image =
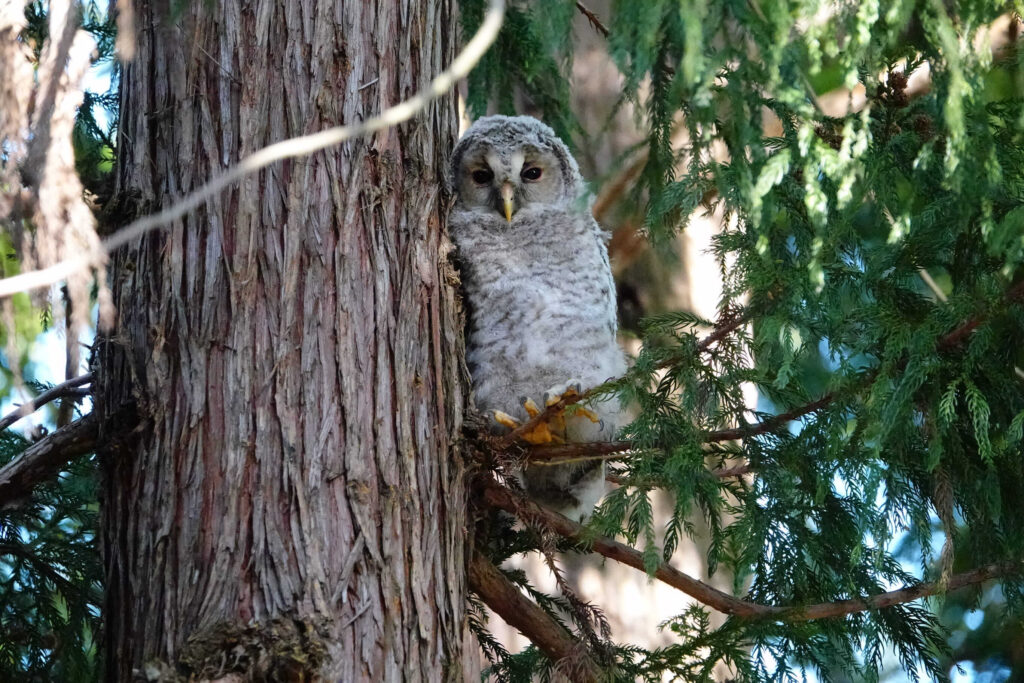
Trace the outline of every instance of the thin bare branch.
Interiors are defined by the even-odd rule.
[[[540,445],[532,447],[527,454],[527,459],[531,464],[542,465],[553,465],[580,460],[593,459],[602,459],[607,460],[626,457],[630,456],[630,451],[635,450],[636,446],[631,441],[609,441],[605,442],[583,442],[549,445]]]
[[[976,328],[987,319],[987,315],[982,314],[972,318],[948,334],[941,338],[938,344],[939,350],[949,350],[957,346],[964,341],[970,334]],[[1008,302],[1018,299],[1024,298],[1024,282],[1021,282],[1006,291],[1005,298]]]
[[[104,240],[96,252],[64,260],[42,269],[0,279],[0,298],[53,284],[83,270],[103,265],[107,254],[153,230],[161,227],[199,207],[206,201],[242,178],[280,160],[308,155],[325,148],[393,126],[408,120],[425,108],[432,101],[445,94],[470,71],[494,40],[503,21],[505,0],[490,0],[488,11],[479,29],[448,69],[434,78],[428,86],[410,98],[365,121],[275,143],[252,154],[214,178],[195,191],[175,201],[158,213],[140,218]]]
[[[878,610],[982,583],[989,580],[1008,577],[1020,574],[1024,567],[1022,563],[1007,562],[991,564],[951,576],[944,588],[941,581],[933,581],[878,594],[862,599],[855,599],[815,604],[804,607],[777,608],[778,618],[788,621],[807,621],[825,618],[833,618],[870,610]]]
[[[791,410],[766,419],[758,423],[710,432],[704,435],[702,439],[703,443],[714,443],[752,437],[777,430],[792,421],[823,408],[830,404],[837,396],[837,392],[830,392],[814,401],[810,402]]]
[[[713,476],[720,479],[744,476],[754,470],[748,465],[738,465],[733,467],[723,468],[717,468],[710,471]],[[629,484],[628,478],[617,474],[609,473],[605,476],[605,481],[621,486]],[[666,481],[660,479],[650,478],[643,480],[642,484],[658,487],[667,487]]]
[[[737,465],[731,467],[721,468],[717,468],[711,471],[715,477],[720,478],[740,477],[750,473],[753,471],[752,467],[748,465]]]
[[[0,419],[0,431],[7,429],[21,418],[30,414],[50,402],[63,397],[77,394],[74,389],[93,382],[93,373],[87,373],[54,386],[33,399],[27,402]]]

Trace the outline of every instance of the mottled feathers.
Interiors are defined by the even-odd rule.
[[[453,183],[458,199],[448,222],[455,243],[469,312],[467,356],[477,408],[486,413],[499,409],[525,421],[523,400],[530,397],[543,406],[545,393],[561,393],[568,383],[579,383],[584,391],[626,371],[625,356],[617,345],[615,290],[605,244],[606,236],[591,215],[587,191],[575,160],[549,127],[530,117],[491,116],[479,120],[465,133],[452,154]],[[599,460],[556,466],[531,465],[523,474],[523,483],[530,496],[578,520],[587,517],[604,492],[604,467]],[[625,419],[615,399],[591,405],[601,420],[598,424],[578,415],[567,421],[568,442],[611,440]]]

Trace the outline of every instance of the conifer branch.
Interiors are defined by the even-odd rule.
[[[738,617],[796,622],[838,617],[861,612],[887,608],[995,579],[1017,575],[1024,571],[1024,562],[994,563],[952,576],[948,580],[923,583],[867,597],[797,606],[777,606],[760,604],[737,598],[676,569],[662,561],[654,571],[654,577],[719,612]],[[644,556],[639,550],[608,538],[585,535],[582,526],[493,482],[489,482],[484,489],[484,499],[489,505],[506,511],[530,523],[537,524],[572,541],[578,541],[600,555],[645,572]]]
[[[534,446],[527,452],[527,460],[532,464],[548,465],[563,464],[568,461],[573,461],[581,459],[611,459],[628,456],[637,447],[631,441],[584,442]]]
[[[539,606],[528,598],[486,558],[478,552],[474,552],[467,569],[467,575],[470,589],[480,597],[487,605],[507,623],[517,629],[539,648],[548,658],[555,662],[564,661],[579,674],[571,680],[588,681],[598,681],[598,667],[582,647],[582,642],[577,640],[561,625],[553,619]]]
[[[988,318],[988,314],[980,314],[970,319],[954,330],[940,339],[937,346],[940,351],[948,351],[962,343],[970,334],[975,329]],[[1024,298],[1024,280],[1016,285],[1007,290],[1004,297],[1008,303]]]
[[[951,576],[944,584],[942,580],[923,583],[875,595],[862,599],[852,599],[804,606],[782,607],[771,607],[765,616],[791,622],[840,617],[866,611],[883,609],[982,583],[986,581],[1019,575],[1024,569],[1024,563],[1018,562],[992,563],[991,564]]]
[[[749,465],[738,465],[736,466],[721,468],[717,468],[710,470],[710,474],[716,478],[723,479],[734,477],[740,477],[754,471]],[[620,486],[624,486],[630,483],[628,478],[620,475],[609,473],[605,475],[605,480],[609,482]],[[669,485],[662,480],[653,478],[645,478],[642,484],[665,488]]]
[[[584,538],[582,526],[555,512],[541,506],[490,481],[484,489],[484,500],[492,506],[506,511],[531,523],[535,523],[568,539],[583,542],[596,553],[645,572],[643,556],[640,552],[626,545],[604,537]],[[702,603],[724,613],[742,616],[755,616],[761,606],[745,602],[675,569],[663,561],[654,572],[654,577],[679,590]]]
[[[781,413],[756,423],[733,428],[719,430],[706,433],[702,438],[702,443],[713,443],[748,438],[771,432],[783,427],[792,421],[828,406],[837,396],[836,392],[829,392],[818,399],[802,405],[789,411]]]
[[[805,404],[757,423],[705,433],[701,439],[703,443],[714,443],[749,438],[778,430],[794,420],[827,407],[840,393],[833,391]],[[531,460],[548,462],[592,456],[607,459],[613,455],[622,454],[636,447],[630,441],[609,441],[537,446],[531,449],[527,459]],[[528,431],[566,406],[585,400],[592,394],[592,390],[559,401],[497,441],[495,445],[499,449],[507,448],[523,433]],[[728,320],[720,322],[713,331],[698,343],[697,352],[705,352],[714,344],[742,325],[749,321],[751,314],[749,310],[744,310]],[[970,319],[939,339],[936,347],[941,351],[948,351],[963,343],[974,329],[987,319],[987,315],[981,314]],[[1007,290],[1004,298],[1009,302],[1024,298],[1024,281]],[[873,372],[866,379],[875,377]]]

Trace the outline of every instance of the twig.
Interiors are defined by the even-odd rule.
[[[363,136],[409,120],[433,100],[445,94],[470,71],[494,40],[502,23],[505,6],[504,0],[490,0],[488,12],[477,32],[447,70],[435,77],[428,86],[410,98],[365,121],[275,143],[254,153],[211,180],[197,190],[175,201],[167,208],[155,214],[138,219],[101,242],[100,252],[63,260],[46,268],[0,279],[0,298],[53,284],[81,270],[102,265],[107,254],[149,232],[185,215],[245,176],[283,159],[304,156],[355,137]]]
[[[21,418],[30,414],[53,400],[76,393],[72,389],[92,382],[93,378],[92,373],[87,373],[54,386],[33,399],[27,402],[0,419],[0,431],[7,429]]]
[[[941,303],[948,303],[948,298],[927,270],[923,268],[919,268],[918,272],[921,278]],[[1021,379],[1024,379],[1024,371],[1020,367],[1015,365],[1013,369],[1016,376]]]
[[[776,430],[794,420],[825,407],[831,403],[837,396],[837,392],[829,392],[818,399],[781,414],[776,415],[757,423],[738,427],[714,431],[705,434],[701,440],[705,443],[713,443],[748,438]]]
[[[469,587],[502,619],[525,635],[552,661],[568,659],[579,665],[581,677],[573,680],[597,681],[597,667],[585,652],[581,652],[580,643],[563,627],[555,621],[536,604],[524,595],[486,558],[478,552],[474,552],[467,569]]]
[[[737,465],[732,467],[722,468],[717,468],[711,471],[714,476],[718,478],[740,477],[750,473],[754,470],[750,465]]]
[[[552,445],[534,446],[527,452],[527,459],[531,464],[546,465],[560,464],[582,458],[589,459],[613,459],[617,457],[625,457],[637,447],[631,441],[608,441],[604,442],[581,442]]]
[[[595,14],[584,5],[583,2],[577,1],[576,4],[577,9],[587,18],[592,27],[600,33],[606,38],[610,36],[610,32]]]
[[[696,350],[700,353],[706,352],[712,345],[722,340],[729,334],[746,323],[752,318],[753,314],[751,310],[747,308],[732,311],[733,317],[720,320],[712,332],[702,339],[697,345]]]
[[[825,618],[832,618],[872,610],[882,609],[965,587],[978,584],[988,580],[1019,574],[1024,568],[1020,562],[1008,562],[988,565],[955,575],[950,577],[944,588],[939,580],[874,595],[863,599],[855,599],[815,604],[804,607],[793,607],[779,608],[778,614],[781,619],[788,621],[807,621]]]
[[[831,392],[818,399],[781,414],[776,415],[757,423],[705,433],[701,439],[702,443],[714,443],[748,438],[777,430],[792,421],[829,405],[836,397],[836,392]],[[635,444],[629,441],[610,441],[608,442],[585,442],[569,444],[534,446],[527,455],[530,461],[547,461],[592,455],[601,457],[616,454],[621,455],[630,450],[636,448]]]
[[[1012,562],[991,564],[950,577],[944,588],[939,582],[928,582],[866,597],[800,606],[777,606],[755,603],[737,598],[679,571],[663,561],[655,570],[654,577],[686,594],[705,605],[725,614],[749,618],[763,618],[791,622],[797,622],[842,616],[870,610],[882,609],[990,580],[1018,574],[1024,569],[1024,563]],[[605,537],[583,537],[583,526],[491,482],[484,488],[484,499],[489,504],[531,522],[538,522],[548,529],[568,539],[588,544],[595,553],[645,572],[643,554],[635,549]]]
[[[739,465],[727,468],[718,468],[710,470],[710,474],[715,477],[721,479],[743,476],[753,471],[753,468],[748,465]],[[605,475],[605,480],[611,483],[621,486],[629,484],[629,478],[615,474],[609,473]],[[663,480],[653,479],[643,479],[644,484],[649,483],[654,486],[659,487],[666,487],[667,485]]]

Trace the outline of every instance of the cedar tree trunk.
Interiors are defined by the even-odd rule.
[[[100,348],[97,410],[101,417],[135,402],[144,421],[132,440],[102,452],[108,680],[127,681],[139,675],[168,680],[175,673],[200,679],[376,681],[461,679],[465,584],[465,497],[456,445],[464,393],[460,320],[447,263],[443,227],[448,205],[443,180],[456,133],[455,95],[439,100],[408,124],[254,174],[192,215],[116,254],[109,269],[119,323]],[[135,1],[137,56],[123,71],[118,196],[142,214],[167,204],[242,157],[272,142],[373,116],[419,90],[454,58],[457,37],[453,0],[336,0],[144,2]]]

